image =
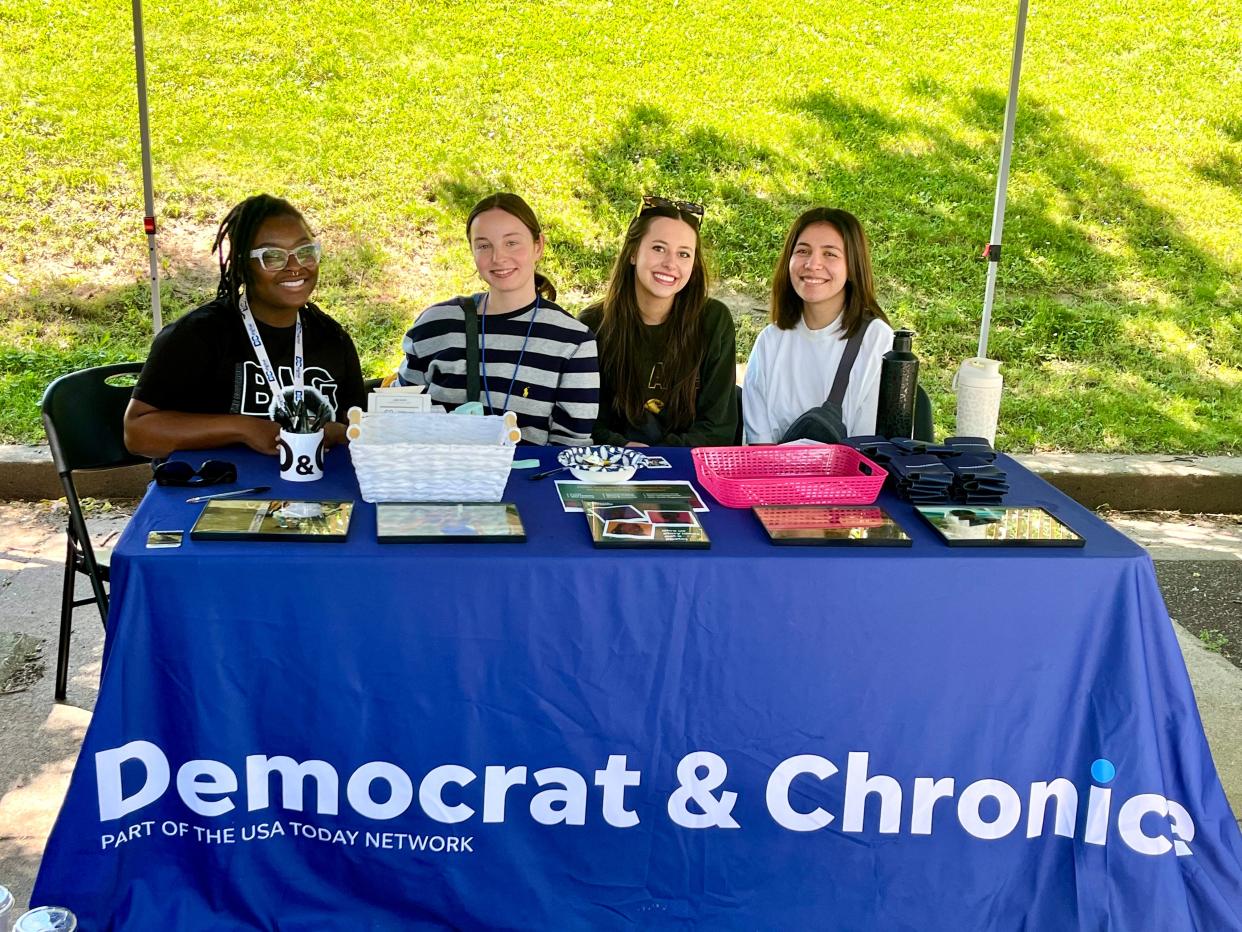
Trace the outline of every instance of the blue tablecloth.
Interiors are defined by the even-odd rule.
[[[359,505],[347,545],[187,542],[178,550],[144,550],[148,530],[190,527],[199,510],[182,490],[152,488],[116,548],[111,618],[98,704],[38,878],[34,900],[72,906],[88,929],[356,929],[467,928],[1222,929],[1242,928],[1242,841],[1217,778],[1176,641],[1146,553],[1040,480],[1005,459],[1014,486],[1008,502],[1044,505],[1088,538],[1084,550],[960,550],[944,547],[903,502],[880,500],[914,537],[909,550],[772,547],[752,514],[709,503],[710,551],[596,551],[581,515],[561,512],[552,483],[514,473],[505,496],[521,508],[528,544],[377,545],[373,506]],[[332,451],[321,483],[281,488],[274,461],[231,449],[245,485],[269,483],[281,497],[357,497],[347,450]],[[675,467],[651,478],[693,476],[686,451],[665,451]]]

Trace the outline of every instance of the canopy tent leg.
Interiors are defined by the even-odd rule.
[[[998,265],[1000,258],[1010,163],[1013,143],[1028,5],[1028,0],[1019,0],[1019,7],[1005,116],[1000,165],[998,175],[989,243],[984,255],[988,262],[983,313],[980,330],[977,357],[986,358]]]
[[[153,332],[157,334],[162,328],[158,257],[154,206],[150,135],[146,87],[145,54],[141,0],[132,0],[133,25],[136,65],[144,195],[144,229],[147,239],[149,258],[149,274],[151,293],[151,308]]]

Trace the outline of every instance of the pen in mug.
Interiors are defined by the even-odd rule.
[[[199,503],[210,500],[246,494],[256,493],[264,493],[270,490],[269,486],[256,487],[234,490],[192,497],[186,500],[187,503]]]

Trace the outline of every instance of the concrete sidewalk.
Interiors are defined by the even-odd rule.
[[[61,585],[64,563],[64,507],[0,502],[0,640],[7,634],[25,634],[42,643],[42,656],[19,658],[18,664],[28,674],[43,672],[21,692],[0,694],[0,883],[12,891],[20,906],[25,907],[44,846],[64,795],[95,700],[103,638],[99,616],[87,606],[76,611],[67,705],[52,702]],[[118,536],[128,518],[128,510],[120,509],[111,513],[88,518],[92,541],[103,542]],[[79,584],[79,598],[86,594],[86,585]]]
[[[42,640],[44,673],[21,692],[0,695],[0,884],[10,887],[21,906],[26,904],[43,850],[64,794],[96,698],[103,629],[89,607],[76,612],[68,705],[52,703],[55,651],[64,550],[64,510],[27,502],[0,503],[0,639],[6,632],[24,634]],[[1200,631],[1198,638],[1179,623],[1175,626],[1218,771],[1235,814],[1242,814],[1242,671],[1205,644],[1202,631],[1212,631],[1222,612],[1240,613],[1232,594],[1242,603],[1242,525],[1235,519],[1213,519],[1163,515],[1109,515],[1110,522],[1151,549],[1170,607],[1182,606],[1187,625]],[[128,514],[121,508],[89,517],[93,540],[105,541],[120,533]],[[1224,584],[1220,597],[1206,597],[1198,584],[1215,573]],[[1171,586],[1185,574],[1184,602],[1175,600]]]

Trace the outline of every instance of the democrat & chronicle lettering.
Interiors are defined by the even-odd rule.
[[[1004,780],[976,779],[959,791],[955,777],[916,776],[908,786],[887,774],[871,774],[869,752],[849,751],[844,775],[844,798],[837,830],[846,833],[927,836],[950,821],[978,840],[993,841],[1013,835],[1024,821],[1027,840],[1049,834],[1100,847],[1109,843],[1111,825],[1129,850],[1148,856],[1190,856],[1196,825],[1184,805],[1154,793],[1138,793],[1113,806],[1114,765],[1104,757],[1093,762],[1084,813],[1079,786],[1064,776],[1030,783],[1024,794]],[[571,768],[549,767],[529,772],[526,766],[489,765],[483,768],[482,791],[464,792],[480,775],[461,764],[445,764],[429,769],[416,786],[408,773],[392,762],[370,761],[356,768],[345,781],[344,801],[357,816],[378,821],[392,820],[412,809],[417,792],[418,810],[436,823],[459,824],[480,817],[483,823],[504,823],[509,815],[508,792],[533,783],[538,789],[525,804],[531,819],[542,825],[585,825],[590,797],[586,777]],[[324,760],[297,761],[285,756],[248,755],[244,762],[244,805],[250,813],[272,808],[272,777],[279,778],[282,810],[303,812],[312,795],[311,812],[324,817],[340,815],[341,778],[336,768]],[[95,754],[100,822],[120,820],[160,800],[174,782],[169,759],[156,744],[139,740]],[[686,754],[677,765],[678,786],[668,798],[667,813],[673,823],[688,829],[741,829],[734,812],[738,793],[724,789],[728,766],[721,756],[705,750]],[[766,783],[765,803],[768,814],[779,827],[798,833],[818,832],[838,822],[838,817],[823,808],[797,809],[792,802],[795,786],[807,789],[835,777],[840,770],[828,757],[800,753],[777,764]],[[176,770],[175,787],[181,802],[198,817],[217,818],[238,808],[234,796],[241,788],[237,772],[221,760],[187,760]],[[628,768],[626,755],[610,755],[605,767],[593,772],[593,785],[599,789],[599,815],[609,826],[625,829],[639,824],[639,814],[627,804],[627,789],[641,785],[642,773]],[[142,767],[141,785],[127,793],[122,782],[122,765],[136,766]],[[878,820],[873,813],[868,829],[868,800],[878,801]]]

